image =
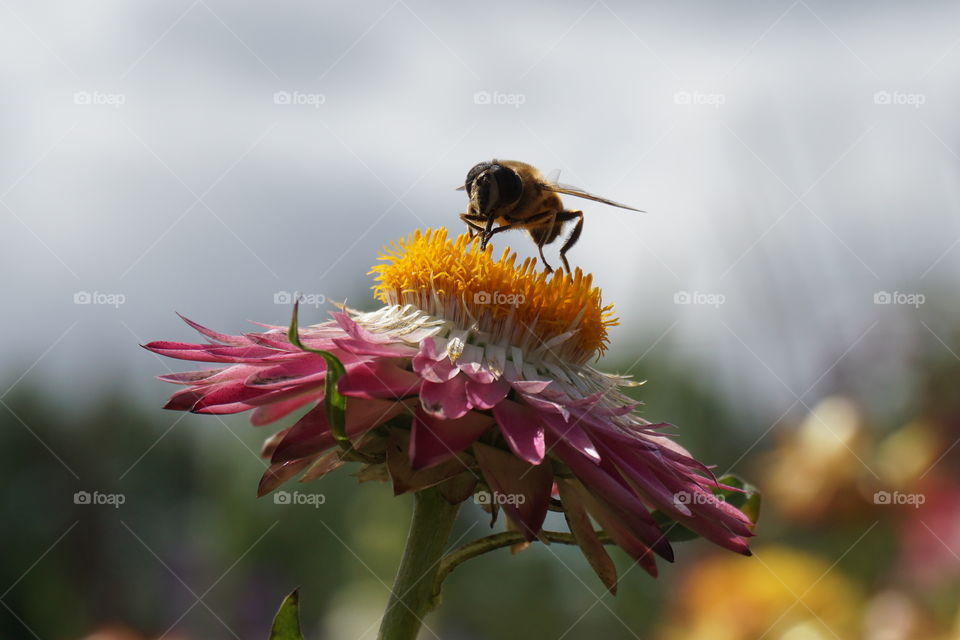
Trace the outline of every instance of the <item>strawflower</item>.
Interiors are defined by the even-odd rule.
[[[272,463],[259,484],[261,496],[298,474],[301,481],[316,479],[351,460],[364,464],[360,477],[390,477],[395,493],[415,492],[418,497],[407,553],[426,539],[416,529],[430,526],[436,564],[460,502],[480,491],[494,515],[502,508],[510,531],[465,545],[413,586],[422,593],[391,604],[396,615],[413,614],[406,633],[391,631],[389,610],[380,637],[415,637],[420,617],[432,605],[437,584],[458,562],[493,548],[539,540],[578,544],[609,590],[616,590],[617,572],[603,545],[616,544],[652,575],[656,575],[655,556],[672,561],[671,529],[693,532],[728,549],[747,555],[754,522],[722,494],[743,491],[720,481],[663,431],[671,425],[649,423],[636,414],[637,403],[621,391],[635,382],[602,372],[590,365],[608,346],[608,329],[618,321],[588,274],[540,273],[533,258],[520,262],[508,249],[497,259],[464,234],[451,241],[442,229],[413,234],[388,248],[370,273],[375,275],[374,296],[384,306],[369,313],[341,307],[329,321],[299,329],[295,315],[290,327],[265,326],[264,331],[235,335],[220,334],[187,320],[209,343],[152,342],[145,347],[167,357],[227,366],[160,377],[185,387],[171,397],[165,408],[222,415],[252,410],[253,425],[270,424],[297,411],[307,410],[295,423],[267,439],[262,452]],[[571,533],[544,531],[543,524],[548,510],[563,510]],[[405,556],[393,597],[399,600],[405,569],[417,559]]]

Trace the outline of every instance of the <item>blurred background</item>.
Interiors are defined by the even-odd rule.
[[[653,580],[620,560],[620,593],[609,597],[575,549],[535,546],[515,557],[503,550],[459,569],[446,584],[444,606],[427,623],[442,638],[959,639],[960,551],[960,355],[960,135],[960,6],[946,2],[691,2],[651,5],[621,1],[457,4],[394,0],[350,4],[283,2],[255,6],[216,0],[77,3],[0,0],[0,268],[0,331],[0,460],[6,486],[0,506],[0,637],[49,639],[264,638],[281,597],[299,585],[307,638],[373,638],[399,556],[412,500],[340,472],[299,490],[323,496],[323,504],[287,505],[253,497],[264,464],[256,454],[267,431],[251,429],[244,417],[193,416],[160,411],[171,388],[153,379],[171,366],[137,346],[152,339],[193,339],[174,311],[227,333],[245,331],[249,320],[286,324],[291,291],[312,295],[301,322],[321,322],[335,301],[372,309],[367,271],[384,245],[421,227],[458,227],[465,196],[453,190],[473,164],[496,157],[524,160],[585,189],[647,210],[641,215],[583,202],[587,225],[570,261],[593,274],[622,318],[600,367],[649,381],[637,391],[648,419],[679,424],[682,442],[699,458],[752,480],[765,494],[754,558],[734,557],[698,541],[680,545],[679,561]],[[468,502],[454,535],[474,535],[486,524],[480,509]],[[527,237],[512,232],[496,238],[527,256],[536,252]]]

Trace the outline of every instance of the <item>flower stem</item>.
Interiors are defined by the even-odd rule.
[[[425,617],[435,604],[434,589],[437,572],[460,505],[451,505],[442,495],[438,488],[432,487],[415,493],[413,516],[402,559],[381,624],[378,636],[379,640],[415,640]]]
[[[441,561],[436,577],[435,594],[439,596],[443,581],[460,564],[472,558],[497,549],[527,541],[519,531],[505,531],[474,540],[458,547],[447,554]],[[548,543],[554,543],[576,545],[577,541],[572,533],[541,530],[538,536],[541,541]],[[605,534],[597,531],[598,537],[603,544],[613,544],[612,540]]]

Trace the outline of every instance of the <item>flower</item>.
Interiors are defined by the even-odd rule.
[[[531,541],[540,534],[548,509],[562,507],[575,539],[610,588],[616,572],[602,545],[611,540],[655,576],[654,553],[670,561],[674,556],[659,514],[729,549],[749,555],[750,518],[710,490],[723,488],[707,468],[661,432],[667,424],[650,424],[633,413],[637,405],[620,390],[634,383],[623,377],[603,373],[586,364],[608,345],[607,329],[617,321],[588,274],[539,273],[532,258],[517,264],[516,255],[505,249],[499,261],[464,234],[450,241],[444,229],[415,234],[389,247],[371,273],[376,275],[375,296],[385,306],[369,313],[344,308],[330,314],[332,320],[288,333],[286,328],[265,326],[266,331],[229,336],[184,320],[211,341],[207,344],[152,342],[146,348],[171,358],[228,364],[224,367],[160,377],[186,387],[172,396],[165,408],[217,415],[252,410],[252,424],[265,426],[306,407],[305,415],[267,440],[262,451],[273,463],[261,481],[261,495],[302,471],[302,480],[319,477],[353,458],[368,463],[361,477],[391,477],[397,494],[439,484],[450,501],[461,501],[473,494],[479,481],[488,488],[494,514],[501,506],[513,527]],[[324,399],[329,360],[317,350],[335,356],[344,367],[335,389],[347,399],[342,436],[337,435]],[[592,529],[591,517],[602,527],[607,540]]]
[[[666,612],[666,622],[657,637],[663,640],[753,640],[759,638],[795,638],[826,639],[868,637],[861,632],[865,596],[859,585],[828,560],[815,554],[783,546],[776,546],[758,550],[756,559],[747,560],[731,556],[712,555],[701,559],[682,576]]]

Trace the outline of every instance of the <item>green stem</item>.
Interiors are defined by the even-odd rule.
[[[423,619],[436,603],[434,585],[442,557],[460,505],[451,505],[442,495],[438,488],[433,487],[417,492],[414,497],[414,512],[402,559],[380,627],[378,640],[415,640],[421,627]]]
[[[525,537],[520,532],[512,531],[505,531],[474,540],[458,547],[443,557],[437,572],[434,592],[438,597],[442,587],[442,583],[455,568],[465,561],[493,550],[526,542]],[[578,544],[576,538],[572,533],[541,530],[538,536],[542,542],[574,545]],[[600,541],[604,544],[614,544],[612,540],[605,534],[601,532],[597,532]]]

